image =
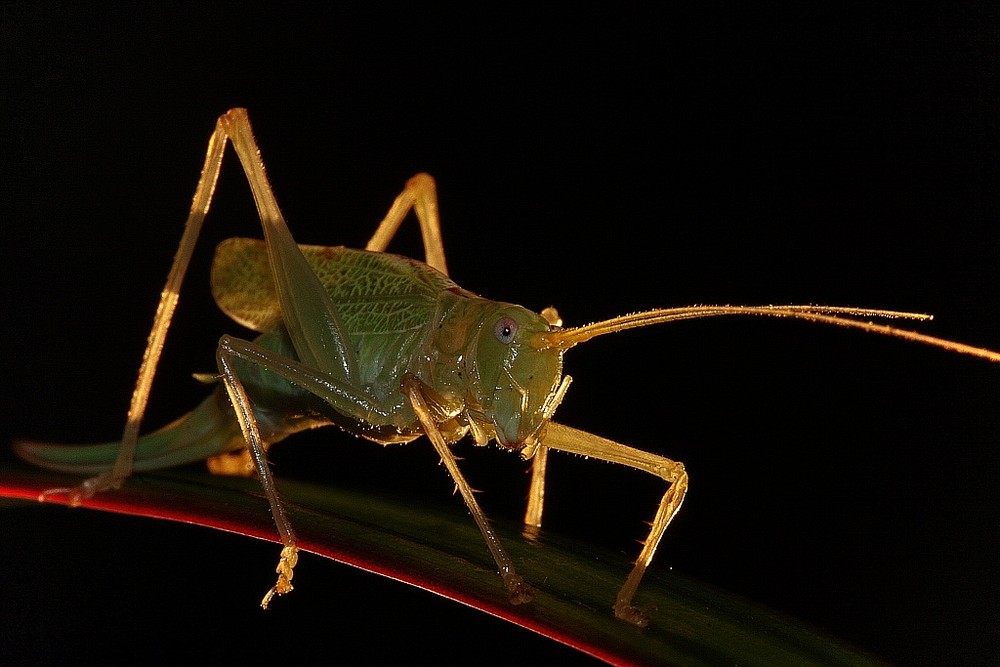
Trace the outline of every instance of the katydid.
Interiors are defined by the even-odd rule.
[[[621,464],[655,475],[668,483],[640,552],[613,605],[616,617],[643,627],[649,617],[632,603],[640,582],[689,485],[683,464],[551,421],[572,380],[562,369],[564,351],[595,336],[677,320],[729,315],[746,315],[802,319],[902,338],[999,362],[1000,353],[868,321],[868,317],[928,320],[928,315],[873,309],[803,305],[773,306],[697,306],[651,310],[566,329],[553,308],[537,314],[519,306],[485,299],[456,285],[448,276],[440,230],[434,179],[422,173],[409,180],[364,249],[296,245],[274,198],[245,109],[232,109],[217,120],[179,248],[160,299],[120,442],[83,446],[22,442],[15,447],[22,458],[50,469],[95,475],[73,488],[49,489],[40,499],[63,494],[73,506],[100,492],[117,488],[133,473],[207,459],[213,471],[233,471],[243,465],[258,474],[283,544],[275,583],[260,602],[265,609],[274,597],[291,591],[297,552],[295,532],[281,502],[267,459],[267,447],[298,431],[328,423],[380,444],[409,442],[425,434],[441,458],[484,537],[513,605],[531,601],[531,587],[520,577],[465,480],[450,446],[469,434],[479,446],[493,441],[533,462],[525,524],[536,529],[541,526],[547,454],[552,449]],[[224,335],[217,346],[218,383],[215,391],[190,413],[159,431],[138,437],[153,378],[198,235],[211,202],[226,145],[231,142],[251,186],[265,239],[228,239],[217,248],[211,279],[215,301],[228,316],[259,334],[252,342]],[[425,250],[425,262],[383,252],[412,209],[419,223]]]

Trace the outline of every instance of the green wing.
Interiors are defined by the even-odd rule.
[[[339,306],[346,326],[353,333],[378,331],[405,330],[426,325],[430,314],[427,309],[433,306],[442,290],[465,292],[446,276],[420,262],[403,256],[337,247],[298,245],[301,251],[335,304]],[[253,331],[268,332],[282,323],[281,314],[270,270],[265,243],[260,239],[232,238],[224,241],[217,247],[211,273],[212,293],[220,309],[237,322]]]

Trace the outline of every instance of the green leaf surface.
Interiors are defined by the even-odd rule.
[[[528,605],[512,606],[476,527],[457,502],[454,506],[424,503],[286,480],[280,482],[302,549],[431,591],[574,647],[613,664],[681,665],[870,665],[878,661],[798,623],[752,603],[671,572],[651,569],[640,588],[637,603],[655,608],[649,628],[640,629],[614,619],[610,607],[631,563],[621,556],[544,531],[532,538],[522,535],[520,526],[499,522],[497,528],[520,572],[535,588],[535,599]],[[229,478],[182,470],[136,476],[119,491],[99,495],[85,503],[88,508],[192,523],[272,541],[277,538],[256,480]],[[12,464],[0,471],[0,498],[33,502],[43,490],[80,481]],[[295,604],[293,595],[282,604]]]

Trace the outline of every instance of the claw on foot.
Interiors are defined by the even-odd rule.
[[[64,495],[67,499],[67,505],[74,507],[80,506],[84,500],[91,498],[96,494],[103,491],[120,488],[124,480],[115,476],[109,471],[88,479],[73,487],[61,487],[48,489],[39,494],[38,498],[39,502],[47,502],[50,496]]]
[[[523,538],[531,542],[537,542],[539,539],[541,534],[541,530],[539,526],[523,524],[521,534]]]
[[[80,487],[58,487],[44,490],[38,495],[38,501],[42,503],[48,502],[50,497],[55,496],[63,495],[67,496],[67,505],[75,507],[80,505],[82,501],[82,495]]]
[[[508,591],[511,604],[516,605],[529,603],[533,598],[533,589],[518,575],[513,573],[509,573],[502,576]]]
[[[279,562],[275,570],[278,575],[277,583],[266,593],[261,602],[262,609],[266,610],[274,596],[279,595],[283,595],[294,590],[291,581],[294,573],[293,569],[297,563],[298,557],[298,550],[296,546],[291,545],[283,547],[280,557]]]
[[[626,603],[617,603],[614,607],[615,616],[619,619],[643,628],[648,626],[650,613],[656,609],[655,605],[650,604],[640,608],[631,605]]]

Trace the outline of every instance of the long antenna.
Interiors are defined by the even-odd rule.
[[[878,318],[929,321],[934,317],[926,314],[878,309],[812,305],[771,305],[749,306],[717,305],[697,305],[646,311],[617,317],[582,326],[536,334],[531,344],[538,349],[557,348],[565,350],[597,336],[624,330],[681,320],[730,315],[745,315],[800,319],[813,322],[858,329],[869,332],[909,340],[1000,363],[1000,353],[994,351],[891,326],[853,318]]]

